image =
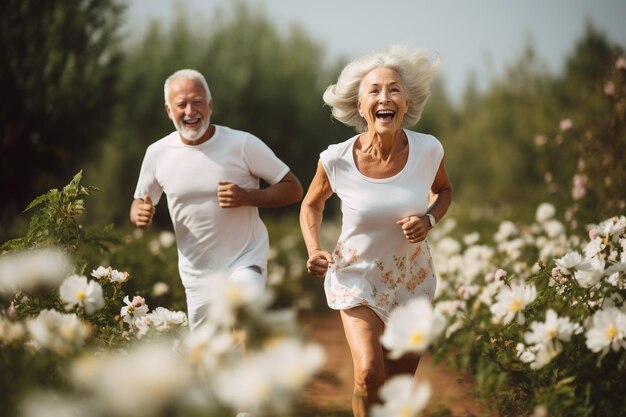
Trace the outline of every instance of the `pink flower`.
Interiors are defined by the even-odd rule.
[[[624,57],[620,56],[617,60],[615,64],[616,69],[621,70],[622,70],[626,69],[626,60]]]
[[[536,135],[534,139],[536,145],[541,147],[547,143],[547,139],[545,135]]]
[[[573,125],[572,120],[568,118],[561,120],[559,124],[560,130],[565,131],[571,129]]]
[[[611,80],[604,85],[604,91],[605,95],[610,96],[614,94],[615,92],[615,85]]]
[[[587,185],[588,183],[588,179],[586,175],[582,174],[576,174],[573,178],[572,198],[575,200],[579,200],[583,198],[586,194]]]
[[[494,275],[494,279],[497,281],[507,276],[507,271],[500,269],[496,270],[496,271]]]

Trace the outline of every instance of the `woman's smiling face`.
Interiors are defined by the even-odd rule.
[[[402,122],[405,114],[408,108],[408,100],[401,77],[395,70],[384,67],[378,67],[368,73],[362,80],[359,92],[359,97],[357,105],[360,114],[365,118],[368,127],[368,131],[380,134],[385,134],[394,133],[402,127]]]

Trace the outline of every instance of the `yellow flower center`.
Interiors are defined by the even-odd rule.
[[[509,306],[509,311],[511,312],[515,312],[519,311],[523,304],[521,300],[515,299],[514,299]]]
[[[618,331],[617,329],[612,323],[606,331],[606,334],[607,338],[611,339],[618,335]]]
[[[410,344],[413,345],[418,345],[422,343],[424,339],[424,337],[422,333],[418,331],[417,331],[413,333],[410,338]]]
[[[552,338],[556,338],[558,334],[557,330],[554,328],[552,328],[548,330],[548,335]]]
[[[236,287],[234,286],[230,286],[227,291],[227,297],[230,302],[234,305],[239,305],[241,301],[242,297],[240,290]]]
[[[412,416],[412,412],[411,408],[405,406],[401,409],[400,414],[401,417],[408,417]]]
[[[81,291],[78,291],[76,294],[76,299],[79,301],[84,301],[87,297],[86,293]]]

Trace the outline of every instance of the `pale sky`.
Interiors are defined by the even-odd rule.
[[[517,59],[530,39],[539,57],[552,72],[560,71],[566,57],[583,34],[587,20],[607,35],[609,40],[626,48],[626,1],[621,0],[407,0],[247,0],[246,4],[261,8],[280,30],[286,30],[293,24],[299,24],[313,40],[324,47],[330,60],[342,55],[350,59],[394,43],[406,43],[439,53],[442,60],[440,73],[453,100],[457,101],[470,76],[473,72],[480,85],[484,87],[493,76],[501,75],[505,67]],[[148,20],[156,19],[168,23],[175,14],[175,9],[182,5],[193,19],[208,23],[215,7],[220,6],[229,11],[230,0],[129,0],[127,30],[131,39],[141,36]]]

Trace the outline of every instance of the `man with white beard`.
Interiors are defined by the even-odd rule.
[[[179,271],[186,294],[190,330],[194,329],[206,319],[206,307],[210,294],[211,274],[226,273],[230,279],[250,285],[264,286],[269,248],[268,233],[259,216],[258,207],[280,207],[300,201],[303,193],[301,184],[289,168],[259,139],[252,134],[211,123],[213,103],[207,83],[203,75],[196,70],[185,69],[174,72],[164,84],[165,109],[177,130],[147,147],[130,211],[130,221],[142,229],[150,225],[159,199],[165,192],[177,242]],[[260,189],[260,179],[270,185]]]

